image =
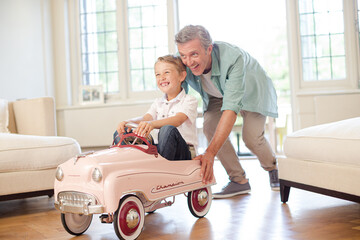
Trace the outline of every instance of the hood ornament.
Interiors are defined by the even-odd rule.
[[[74,161],[74,166],[80,157],[81,158],[85,157],[94,153],[96,151],[87,151],[89,152],[82,153],[78,155],[75,156]]]

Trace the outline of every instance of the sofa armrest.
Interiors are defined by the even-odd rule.
[[[51,97],[42,97],[40,98],[20,100],[13,102],[13,108],[15,119],[17,131],[18,134],[32,135],[47,136],[57,136],[56,129],[55,106],[54,99]]]

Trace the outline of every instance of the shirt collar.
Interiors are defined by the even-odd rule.
[[[212,74],[210,75],[215,76],[220,76],[220,70],[219,63],[217,55],[218,55],[218,47],[215,42],[213,45],[213,49],[211,53],[212,63],[212,70],[211,68]]]
[[[169,101],[167,100],[167,96],[165,93],[162,99],[162,102],[166,102],[171,103],[177,101],[179,101],[184,98],[186,94],[184,88],[182,88],[181,92],[173,99]]]

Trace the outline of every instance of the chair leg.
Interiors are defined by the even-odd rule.
[[[290,186],[286,186],[282,181],[280,178],[280,191],[281,201],[284,203],[286,203],[288,200],[290,192]]]

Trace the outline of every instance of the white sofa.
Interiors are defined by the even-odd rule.
[[[356,202],[360,202],[360,160],[359,156],[360,142],[360,118],[359,117],[313,126],[299,130],[289,135],[284,142],[284,152],[286,157],[278,159],[281,200],[284,203],[288,201],[290,189],[292,187],[298,188],[339,198]]]
[[[49,97],[43,97],[34,99],[22,100],[11,102],[5,107],[5,101],[0,102],[0,201],[28,197],[44,195],[53,195],[53,188],[55,173],[57,166],[75,155],[80,153],[80,147],[77,141],[71,138],[56,136],[56,123],[54,98]]]

